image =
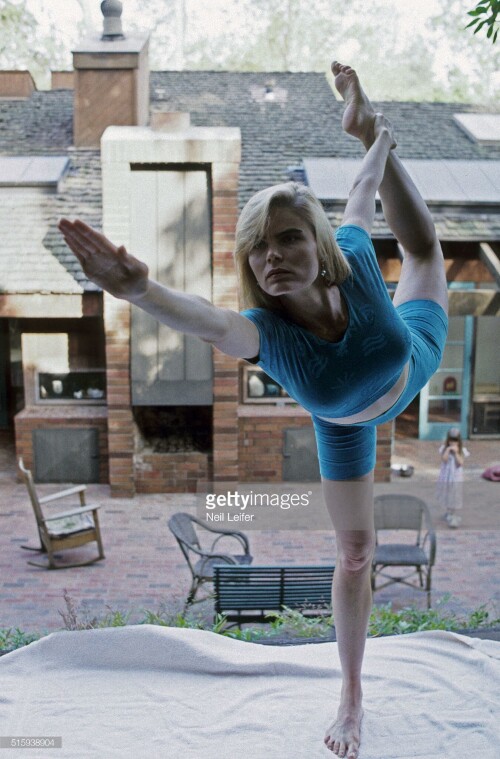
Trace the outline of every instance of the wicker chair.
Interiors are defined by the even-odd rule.
[[[374,592],[394,583],[400,583],[427,593],[427,607],[431,608],[431,576],[436,554],[436,538],[427,504],[419,498],[404,494],[377,495],[374,500],[375,512],[376,547],[372,564],[371,583]],[[412,531],[415,535],[414,543],[381,542],[382,531]],[[403,574],[395,575],[384,572],[389,567],[402,567]],[[416,575],[419,583],[409,581]],[[377,586],[377,581],[380,577],[384,581]]]
[[[176,513],[169,519],[168,526],[175,537],[188,564],[192,577],[192,583],[185,603],[184,612],[190,604],[206,600],[209,596],[195,600],[198,589],[205,583],[213,582],[214,576],[214,565],[224,563],[235,565],[250,565],[254,558],[250,555],[248,538],[242,532],[217,529],[205,524],[199,519],[187,513]],[[234,538],[240,543],[244,550],[244,554],[232,554],[216,551],[216,546],[222,538]],[[208,549],[202,548],[195,526],[199,529],[218,534]]]

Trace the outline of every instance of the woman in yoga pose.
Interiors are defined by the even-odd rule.
[[[373,478],[376,425],[395,417],[405,408],[438,367],[447,334],[447,289],[442,253],[430,213],[394,150],[396,142],[392,127],[382,114],[376,114],[353,69],[334,61],[332,68],[336,86],[346,102],[342,125],[345,131],[361,140],[367,151],[347,202],[342,222],[334,237],[320,203],[305,186],[290,182],[258,192],[246,205],[237,224],[235,257],[247,310],[240,313],[216,307],[202,298],[176,292],[149,280],[147,266],[80,221],[61,220],[59,227],[90,279],[115,296],[126,299],[175,329],[198,336],[227,354],[258,363],[313,415],[325,501],[336,532],[337,555],[332,597],[343,682],[337,716],[326,731],[325,745],[340,757],[357,758],[362,714],[361,669],[371,603],[370,570],[374,544],[373,507]],[[399,284],[391,303],[379,269],[370,237],[378,190],[387,222],[405,253]]]

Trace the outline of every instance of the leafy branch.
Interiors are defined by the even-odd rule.
[[[492,43],[495,43],[498,35],[498,26],[500,22],[497,15],[500,13],[500,0],[481,0],[473,10],[468,11],[468,15],[474,18],[465,28],[474,27],[475,25],[474,34],[478,33],[486,24],[487,28],[486,37],[492,39]]]

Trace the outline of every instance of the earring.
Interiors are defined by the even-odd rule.
[[[326,262],[324,261],[320,261],[321,268],[320,273],[320,275],[326,285],[326,286],[330,286],[332,283],[327,270],[326,267]]]

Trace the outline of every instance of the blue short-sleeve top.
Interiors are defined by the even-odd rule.
[[[282,315],[263,308],[245,309],[242,314],[253,322],[259,331],[260,347],[257,364],[283,387],[289,395],[312,414],[325,417],[343,417],[361,412],[390,390],[397,380],[410,356],[412,341],[409,330],[394,308],[378,265],[374,248],[369,235],[364,229],[353,225],[345,225],[336,230],[336,239],[353,272],[339,287],[349,312],[348,326],[342,339],[337,342],[330,342],[315,335]]]

